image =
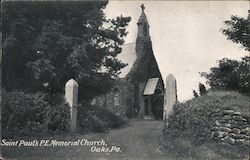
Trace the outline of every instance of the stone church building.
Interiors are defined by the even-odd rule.
[[[152,44],[149,32],[150,26],[147,19],[146,15],[144,11],[145,7],[141,5],[142,11],[139,19],[137,23],[138,29],[137,37],[135,43],[123,44],[122,51],[117,58],[123,62],[129,64],[121,70],[120,78],[116,80],[114,86],[108,94],[97,97],[92,101],[92,104],[98,106],[103,107],[124,118],[132,118],[136,117],[147,118],[162,119],[163,115],[164,91],[164,85],[160,71],[152,49]]]

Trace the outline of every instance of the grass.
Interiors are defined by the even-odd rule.
[[[250,158],[249,155],[249,148],[245,147],[233,146],[229,146],[221,144],[214,142],[207,142],[199,145],[193,144],[193,142],[187,137],[181,137],[173,139],[173,138],[166,137],[164,138],[163,147],[166,155],[175,155],[170,159],[177,160],[247,160]]]
[[[250,98],[237,92],[225,91],[210,91],[210,92],[203,96],[196,98],[194,98],[186,102],[185,103],[194,108],[200,108],[204,106],[208,106],[211,108],[230,109],[240,112],[248,116],[250,112],[249,108],[250,104]]]
[[[250,98],[247,96],[241,94],[237,92],[223,91],[213,91],[211,92],[210,92],[206,95],[204,97],[200,97],[201,99],[201,100],[209,98],[214,100],[214,102],[216,102],[221,105],[222,108],[227,109],[232,109],[235,111],[242,112],[240,113],[247,115],[245,116],[249,116],[250,110],[249,111],[250,102]]]

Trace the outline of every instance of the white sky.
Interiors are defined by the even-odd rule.
[[[200,77],[199,72],[207,72],[212,67],[216,65],[216,61],[222,58],[226,57],[234,59],[239,59],[243,56],[249,54],[238,45],[229,40],[221,33],[220,29],[224,26],[223,21],[230,19],[231,15],[246,16],[250,7],[248,1],[110,1],[105,10],[107,18],[114,18],[121,15],[126,16],[130,16],[132,19],[128,27],[129,33],[125,40],[125,43],[135,42],[137,31],[137,21],[141,13],[140,6],[143,2],[146,8],[145,11],[150,27],[150,32],[154,53],[164,80],[165,81],[167,75],[171,73],[176,77],[177,83],[178,100],[182,101],[190,99],[193,96],[192,89],[198,90],[198,83],[200,82],[205,83],[205,79]]]

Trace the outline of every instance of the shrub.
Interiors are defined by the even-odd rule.
[[[211,91],[205,95],[188,101],[184,103],[179,103],[174,105],[173,112],[168,119],[168,124],[166,130],[166,135],[173,137],[186,137],[190,138],[193,142],[198,144],[210,139],[212,124],[214,121],[212,114],[218,109],[232,109],[243,113],[247,115],[249,112],[248,105],[249,107],[250,102],[249,98],[240,94],[236,92],[231,92],[219,91],[213,92]]]
[[[3,93],[2,121],[2,128],[4,132],[3,135],[8,134],[14,135],[15,134],[26,133],[45,130],[46,126],[46,121],[48,114],[50,106],[46,100],[46,96],[45,95],[41,93],[29,94],[25,94],[24,92],[14,91],[15,92]]]
[[[205,95],[207,92],[207,90],[204,84],[200,83],[199,84],[199,92],[200,96]]]
[[[79,110],[78,115],[78,122],[80,129],[81,132],[104,132],[111,128],[116,128],[124,124],[124,121],[119,117],[113,113],[103,108],[98,107],[96,106],[92,106],[88,103],[83,103],[78,105]]]
[[[61,104],[56,105],[52,106],[50,112],[49,117],[49,121],[47,126],[49,131],[51,132],[55,132],[59,133],[60,132],[64,132],[69,130],[69,126],[70,112],[70,108],[68,104],[69,103],[61,102]]]
[[[180,103],[175,105],[173,114],[169,116],[167,134],[174,137],[185,136],[189,137],[192,141],[196,142],[200,142],[204,141],[208,137],[210,133],[209,133],[211,126],[211,122],[210,118],[211,110],[208,110],[210,109],[204,107],[203,109],[194,108],[190,107],[193,105],[192,102],[187,102],[186,104],[182,104]]]
[[[2,124],[3,136],[7,136],[6,137],[18,135],[18,136],[25,135],[36,135],[41,133],[45,133],[49,131],[52,132],[59,132],[68,130],[69,113],[69,108],[67,104],[62,101],[55,104],[49,100],[52,98],[48,95],[40,92],[36,93],[25,93],[21,91],[14,91],[12,92],[4,92],[3,95],[2,120]]]

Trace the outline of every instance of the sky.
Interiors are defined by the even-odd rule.
[[[150,27],[150,34],[152,42],[154,54],[164,81],[169,73],[173,74],[175,76],[177,83],[177,92],[178,100],[182,102],[187,100],[193,97],[193,89],[197,91],[199,82],[204,83],[207,81],[199,75],[199,72],[208,72],[210,68],[216,66],[218,60],[225,57],[239,60],[241,57],[250,54],[238,45],[227,39],[227,37],[221,33],[221,29],[226,27],[223,22],[226,20],[230,20],[231,15],[237,15],[243,17],[247,17],[248,10],[250,9],[250,5],[248,1],[113,1],[111,0],[104,11],[107,18],[114,18],[121,15],[126,16],[130,16],[132,19],[127,28],[129,33],[125,39],[125,43],[135,42],[137,33],[137,21],[141,13],[140,5],[143,3],[145,7],[145,11]]]

